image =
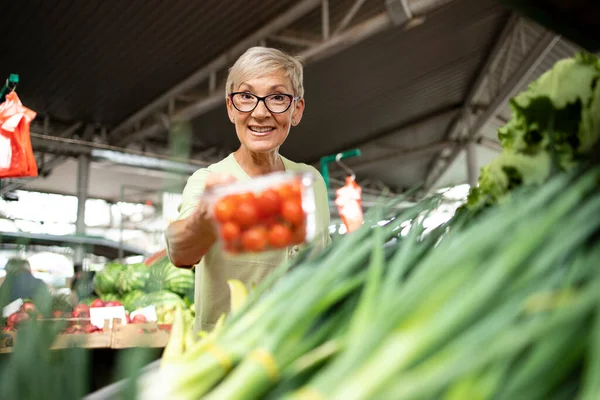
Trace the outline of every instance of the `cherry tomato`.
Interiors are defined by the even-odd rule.
[[[261,251],[265,249],[268,243],[268,234],[267,229],[261,226],[257,226],[249,229],[242,233],[242,244],[245,250],[253,252],[257,252]]]
[[[267,217],[275,215],[279,213],[281,208],[281,203],[282,203],[280,195],[276,191],[272,189],[268,189],[261,193],[257,198],[257,205],[259,210],[262,217]]]
[[[286,226],[282,224],[275,224],[270,228],[269,233],[269,243],[274,247],[279,248],[283,248],[289,245],[291,241],[292,235],[290,229]]]
[[[256,201],[256,196],[251,192],[245,192],[247,193],[242,193],[236,194],[232,196],[233,201],[238,205],[242,203],[252,203]]]
[[[282,206],[282,215],[285,220],[295,225],[301,224],[304,219],[304,213],[300,202],[293,200],[285,200]]]
[[[299,181],[295,182],[293,182],[290,186],[291,192],[293,196],[297,199],[301,199],[302,190],[301,185]]]
[[[239,239],[241,232],[240,226],[233,222],[226,222],[221,225],[221,237],[226,241],[233,241]]]
[[[235,206],[233,202],[230,198],[225,198],[218,200],[214,207],[214,216],[216,220],[222,223],[229,221],[233,218],[235,211]]]
[[[248,227],[254,225],[258,222],[259,216],[259,212],[257,207],[254,201],[243,201],[236,207],[234,215],[234,219],[240,226],[244,227]]]
[[[300,182],[292,182],[294,183],[289,183],[282,185],[276,189],[278,193],[283,200],[292,200],[301,201],[301,187]]]
[[[290,199],[294,197],[294,192],[290,184],[285,184],[276,188],[276,192],[277,192],[282,200],[285,200]]]
[[[306,238],[306,228],[304,223],[303,223],[298,226],[295,227],[292,233],[291,238],[291,244],[300,244],[305,242]]]

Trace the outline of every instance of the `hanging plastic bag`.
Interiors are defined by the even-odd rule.
[[[13,91],[6,95],[6,99],[4,103],[0,104],[0,178],[33,177],[38,176],[38,171],[36,162],[32,148],[30,134],[30,123],[37,116],[35,112],[23,106],[16,93]]]
[[[362,199],[362,189],[356,182],[353,176],[346,177],[346,185],[336,190],[336,196],[335,204],[337,205],[340,216],[348,232],[352,232],[358,229],[361,225],[363,221],[363,215],[361,197]]]

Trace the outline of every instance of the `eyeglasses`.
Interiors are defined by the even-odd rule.
[[[229,95],[234,107],[239,111],[247,113],[253,111],[262,100],[266,107],[271,113],[278,114],[283,113],[289,109],[293,100],[297,100],[299,97],[288,94],[272,94],[264,97],[260,97],[248,92],[236,92]]]

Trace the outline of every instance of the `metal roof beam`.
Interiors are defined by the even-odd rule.
[[[447,148],[452,147],[454,143],[447,140],[442,140],[425,145],[416,147],[403,149],[395,152],[396,153],[369,159],[357,159],[356,161],[348,162],[348,166],[356,172],[362,170],[369,168],[381,163],[402,160],[403,162],[415,160],[430,156],[435,153]]]
[[[428,191],[434,186],[456,159],[461,152],[465,150],[468,143],[477,139],[482,128],[487,124],[491,122],[507,103],[527,81],[537,66],[558,41],[560,37],[550,32],[545,32],[529,51],[519,66],[506,81],[501,83],[499,91],[490,90],[493,99],[487,108],[471,123],[472,117],[470,111],[471,106],[482,91],[490,88],[488,83],[493,73],[499,66],[504,49],[512,43],[512,36],[520,33],[518,20],[513,16],[506,29],[503,31],[470,90],[463,114],[454,124],[448,136],[451,140],[456,140],[456,144],[449,153],[441,152],[431,165],[425,180],[424,190]]]
[[[355,1],[350,9],[343,18],[341,22],[339,24],[334,33],[334,35],[336,35],[343,31],[350,23],[363,4],[366,0],[355,0]]]

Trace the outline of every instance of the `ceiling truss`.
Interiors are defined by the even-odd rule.
[[[440,151],[430,165],[427,174],[424,187],[425,192],[431,190],[457,158],[460,153],[468,149],[474,143],[478,143],[490,148],[498,149],[499,144],[482,138],[480,134],[484,126],[494,120],[510,98],[514,96],[528,80],[533,72],[542,60],[559,40],[560,37],[548,31],[543,31],[535,43],[528,45],[524,39],[524,32],[526,21],[513,14],[505,28],[497,40],[480,73],[475,80],[469,92],[463,109],[459,116],[453,123],[447,136],[454,144],[450,147]],[[466,166],[470,180],[469,185],[475,186],[474,159],[468,155],[467,160],[471,162]],[[515,71],[509,71],[510,62],[515,52],[519,52],[523,60]],[[480,98],[488,98],[487,106],[481,106]],[[493,78],[500,76],[499,81]]]
[[[328,0],[303,0],[201,68],[189,77],[115,127],[109,134],[109,143],[122,146],[167,132],[172,123],[191,120],[223,104],[225,100],[223,93],[225,71],[238,56],[251,46],[271,43],[283,43],[297,47],[297,55],[309,62],[325,57],[366,39],[394,25],[392,8],[388,5],[389,12],[383,12],[366,20],[354,23],[365,0],[355,0],[335,27],[331,26],[331,18]],[[308,39],[306,33],[291,34],[289,29],[298,19],[319,8],[321,17],[321,37]],[[401,0],[410,18],[405,22],[409,27],[411,21],[453,0]],[[386,4],[397,2],[388,0]]]

